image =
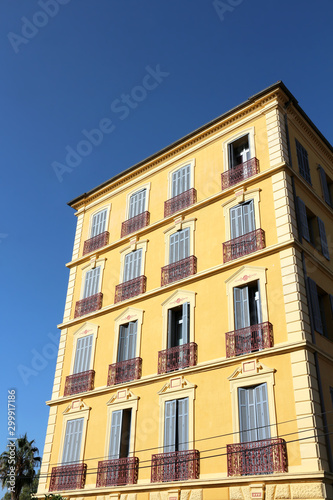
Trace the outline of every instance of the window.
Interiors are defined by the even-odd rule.
[[[84,255],[100,248],[108,244],[109,240],[109,232],[106,231],[109,212],[109,208],[106,208],[92,215],[90,222],[90,229],[89,233],[90,235],[89,239],[84,242],[83,255]]]
[[[331,398],[332,406],[333,408],[333,387],[330,387],[330,392]]]
[[[311,184],[310,167],[309,168],[308,154],[305,148],[301,145],[297,139],[295,139],[296,143],[297,157],[299,169],[299,171],[301,175],[307,182]]]
[[[191,159],[188,163],[169,172],[168,177],[168,198],[164,204],[164,216],[167,217],[176,212],[192,205],[196,203],[197,197],[196,191],[193,187],[194,183],[194,167],[195,161]]]
[[[80,338],[77,340],[75,358],[74,365],[73,374],[84,372],[90,369],[91,355],[93,339],[93,335],[89,335]]]
[[[261,323],[261,315],[260,294],[258,285],[258,281],[242,287],[234,287],[234,303],[235,325],[236,330]]]
[[[311,212],[300,198],[298,198],[298,204],[301,230],[301,234],[304,239],[314,246],[317,250],[321,251],[325,258],[329,259],[329,252],[325,228],[325,226],[322,220]]]
[[[98,293],[99,291],[100,274],[101,268],[99,267],[95,267],[95,268],[90,270],[86,272],[85,278],[83,295],[83,299],[90,297]]]
[[[130,446],[131,424],[131,409],[126,409],[122,410],[117,410],[112,412],[112,416],[110,438],[109,458],[112,459],[125,458],[129,456]]]
[[[191,222],[187,227],[183,227],[183,223],[180,223],[181,229],[179,229],[175,232],[170,233],[172,229],[165,232],[168,236],[166,238],[166,242],[168,242],[166,257],[168,264],[161,269],[161,286],[163,286],[177,280],[182,279],[197,272],[197,260],[193,253],[194,241],[193,234],[194,224]]]
[[[185,229],[178,231],[170,236],[169,264],[170,264],[186,258],[190,255],[190,228],[185,228]]]
[[[179,451],[184,451],[188,449],[188,409],[189,401],[187,397],[182,399],[174,400],[165,402],[164,440],[164,453],[167,453]]]
[[[269,415],[267,393],[267,387],[266,382],[257,386],[242,388],[238,389],[239,414],[240,430],[240,439],[242,443],[267,439],[271,437],[269,421]]]
[[[84,418],[77,418],[79,419],[68,420],[67,422],[64,443],[62,459],[62,464],[66,464],[77,463],[80,459],[81,446],[83,426],[84,422]]]
[[[106,223],[107,219],[108,209],[105,209],[93,215],[91,226],[91,232],[90,236],[91,238],[96,236],[106,231]]]
[[[101,309],[102,305],[102,299],[103,295],[101,292],[102,270],[104,269],[105,259],[99,259],[97,262],[95,259],[91,259],[90,263],[85,265],[82,277],[81,296],[81,300],[76,302],[74,316],[75,318],[97,310]]]
[[[228,152],[229,168],[234,168],[234,167],[243,163],[250,159],[249,135],[247,134],[228,144]]]
[[[172,186],[171,197],[175,197],[191,188],[191,168],[190,163],[172,173]]]
[[[325,336],[331,340],[333,340],[333,296],[328,294],[323,290],[318,287],[315,281],[310,278],[308,278],[311,306],[313,325],[315,330],[319,333]]]
[[[124,282],[129,281],[138,277],[142,274],[141,271],[142,253],[142,249],[139,249],[129,253],[125,257],[123,281]]]
[[[146,208],[146,189],[143,189],[135,193],[130,196],[129,209],[129,216],[128,218],[130,219],[144,212]]]
[[[171,348],[183,345],[189,343],[189,334],[190,312],[190,304],[186,302],[180,306],[168,310],[168,347]]]
[[[136,353],[136,348],[137,326],[137,320],[124,325],[121,325],[120,328],[117,361],[119,362],[126,361],[134,358]]]
[[[233,239],[253,231],[255,230],[254,205],[253,199],[244,203],[238,205],[230,209],[230,229],[231,239]]]
[[[324,169],[319,164],[318,168],[320,175],[322,189],[325,202],[330,206],[332,206],[332,195],[331,193],[332,183],[328,177],[327,176]]]

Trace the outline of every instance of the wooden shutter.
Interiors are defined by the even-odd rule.
[[[178,260],[179,248],[179,238],[178,231],[170,236],[170,240],[169,257],[169,263],[171,264],[177,261]]]
[[[82,337],[77,340],[75,357],[73,373],[79,373],[87,371],[90,369],[91,353],[92,349],[93,335]]]
[[[127,333],[128,325],[120,325],[119,334],[118,349],[117,362],[120,362],[126,360],[126,359],[125,355],[127,346],[126,347],[127,337]]]
[[[317,167],[319,168],[321,182],[323,194],[325,202],[331,206],[331,198],[326,175],[325,171],[322,166]]]
[[[67,463],[71,463],[78,462],[80,459],[81,444],[82,436],[83,425],[84,419],[80,417],[80,419],[67,420],[62,460],[63,464]]]
[[[183,345],[189,343],[189,337],[190,317],[190,304],[185,302],[182,306],[182,338],[180,344],[181,345]]]
[[[297,139],[295,139],[296,143],[297,155],[299,170],[300,173],[311,185],[310,167],[309,168],[308,154],[305,148],[301,145]]]
[[[95,268],[90,270],[86,272],[83,298],[86,298],[91,296],[97,294],[99,290],[100,268],[101,267],[97,267]]]
[[[129,219],[134,217],[140,214],[145,211],[146,191],[146,189],[136,192],[130,197],[129,218]]]
[[[137,326],[137,321],[129,323],[125,325],[120,325],[118,348],[118,354],[117,361],[120,362],[135,358],[136,348]]]
[[[323,334],[323,327],[321,318],[319,301],[317,287],[316,283],[310,278],[308,278],[308,282],[309,286],[310,294],[311,305],[312,315],[313,324],[315,329],[318,333]]]
[[[333,295],[329,294],[330,305],[332,318],[333,320]]]
[[[170,401],[165,401],[165,413],[164,436],[164,453],[168,453],[176,451],[176,446],[175,448],[176,442],[176,400]]]
[[[189,257],[190,249],[190,228],[187,228],[183,230],[178,232],[179,242],[178,248],[179,250],[178,259],[176,260],[181,260],[185,258]]]
[[[306,208],[306,207],[303,201],[298,197],[297,198],[298,205],[301,230],[301,234],[303,238],[310,242],[310,235],[307,217]]]
[[[178,405],[178,451],[183,451],[188,450],[188,445],[189,445],[188,441],[189,437],[188,436],[188,398],[184,398],[177,401]]]
[[[128,349],[126,355],[127,355],[127,359],[132,359],[136,357],[136,349],[137,329],[137,321],[134,321],[129,323],[128,332]]]
[[[106,228],[107,209],[106,209],[99,212],[93,216],[92,227],[91,233],[91,237],[93,237],[104,232]]]
[[[171,197],[174,197],[190,189],[191,185],[190,172],[190,165],[186,165],[172,174],[172,192]]]
[[[120,449],[121,431],[123,411],[122,410],[112,411],[111,429],[110,434],[110,440],[109,459],[118,459],[120,454]]]
[[[317,219],[319,231],[322,252],[325,258],[327,258],[329,261],[329,252],[327,240],[326,235],[325,226],[322,220],[318,217],[317,218]]]
[[[242,205],[241,204],[242,210],[242,233],[240,234],[245,234],[251,232],[255,230],[254,208],[254,203],[252,199],[251,201]]]
[[[168,321],[167,334],[168,336],[167,347],[170,348],[173,346],[174,326],[174,314],[172,309],[168,309]]]
[[[123,283],[128,281],[136,278],[140,276],[141,272],[142,249],[141,249],[131,252],[125,256],[124,271]]]
[[[247,286],[243,287],[234,287],[234,308],[235,326],[235,330],[237,330],[250,326],[249,301],[249,295]]]
[[[257,439],[261,440],[264,439],[268,439],[271,437],[270,428],[268,401],[267,392],[267,387],[266,383],[264,383],[255,387],[256,413],[257,435]]]
[[[235,239],[243,234],[242,212],[242,205],[238,205],[230,209],[230,221],[231,239]]]

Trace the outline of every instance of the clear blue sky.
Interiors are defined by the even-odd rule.
[[[329,141],[333,140],[332,69],[332,0],[310,1],[225,0],[225,8],[220,0],[219,14],[211,0],[56,0],[0,1],[0,96],[1,220],[0,224],[1,320],[1,452],[6,445],[7,431],[6,417],[7,389],[17,389],[17,434],[28,433],[29,439],[35,439],[42,454],[48,414],[44,401],[50,399],[56,359],[54,344],[59,335],[56,326],[62,320],[68,275],[65,263],[70,260],[76,220],[67,202],[178,139],[278,80],[283,80],[305,111]],[[88,149],[85,142],[80,145],[83,156],[69,159],[79,164],[74,168],[65,158],[68,151],[85,139],[83,132],[100,126],[101,120],[106,132],[94,138],[96,144]],[[148,90],[137,89],[144,82]],[[159,75],[145,77],[157,70]]]

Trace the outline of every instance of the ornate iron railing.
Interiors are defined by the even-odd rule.
[[[110,386],[134,380],[137,380],[141,378],[142,370],[142,358],[139,357],[120,362],[109,365],[109,369],[107,382],[107,386]]]
[[[250,177],[251,177],[259,172],[259,163],[258,159],[254,157],[254,158],[250,159],[243,163],[229,169],[221,174],[221,180],[222,190],[229,188],[229,187],[238,183]]]
[[[125,458],[114,459],[103,461],[99,461],[98,465],[96,487],[115,486],[119,486],[133,484],[137,484],[139,459],[136,457],[129,457]]]
[[[115,303],[125,300],[143,293],[145,293],[146,289],[146,283],[147,279],[145,275],[141,275],[141,276],[120,284],[116,286],[115,293]]]
[[[69,490],[82,489],[84,488],[87,468],[87,466],[84,462],[80,464],[66,465],[52,468],[49,490],[50,492],[55,491]]]
[[[88,371],[82,372],[67,376],[65,381],[65,385],[64,396],[66,396],[83,392],[86,392],[93,389],[94,385],[95,372],[93,369]]]
[[[263,229],[258,229],[223,243],[223,259],[224,263],[228,262],[261,249],[265,248],[265,233]]]
[[[198,450],[187,450],[185,451],[181,451],[166,453],[152,455],[151,474],[151,482],[166,482],[186,480],[199,478],[200,468],[200,454]]]
[[[181,369],[197,365],[197,344],[194,342],[175,347],[160,351],[159,350],[158,357],[158,374],[166,373],[172,371]]]
[[[162,267],[161,272],[161,287],[167,284],[184,278],[191,275],[196,274],[197,270],[197,258],[193,255],[186,258],[173,263],[166,266]]]
[[[255,325],[254,325],[241,329],[225,333],[226,339],[226,356],[227,358],[252,352],[268,348],[273,346],[273,328],[271,323],[267,322]]]
[[[84,242],[83,255],[84,255],[100,248],[108,244],[109,240],[109,232],[105,231],[105,232],[101,233],[96,236],[89,239]]]
[[[121,237],[123,237],[140,229],[148,225],[149,225],[150,219],[150,212],[146,211],[138,215],[127,220],[122,223],[121,232]]]
[[[227,445],[228,476],[243,475],[270,474],[276,472],[287,472],[287,453],[285,440],[280,438],[274,438],[252,442]]]
[[[197,193],[196,189],[192,188],[164,202],[164,217],[166,217],[193,204],[197,202]]]
[[[75,309],[74,318],[79,317],[94,311],[101,309],[102,305],[102,299],[103,295],[102,293],[98,293],[94,295],[93,295],[81,300],[76,302]]]

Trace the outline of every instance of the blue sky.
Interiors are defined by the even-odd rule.
[[[219,4],[201,0],[38,0],[0,0],[0,101],[1,214],[0,231],[1,321],[2,325],[0,451],[5,448],[7,436],[7,389],[17,390],[17,434],[26,433],[43,450],[48,413],[45,401],[50,399],[56,359],[57,326],[62,320],[68,275],[65,263],[70,260],[76,220],[67,202],[164,147],[240,103],[276,81],[283,80],[305,111],[329,141],[333,141],[332,67],[332,0],[313,2],[301,0],[272,2],[254,0],[219,0]],[[98,127],[104,131],[93,136],[94,145],[87,147],[87,134]],[[80,156],[72,154],[78,147]]]

